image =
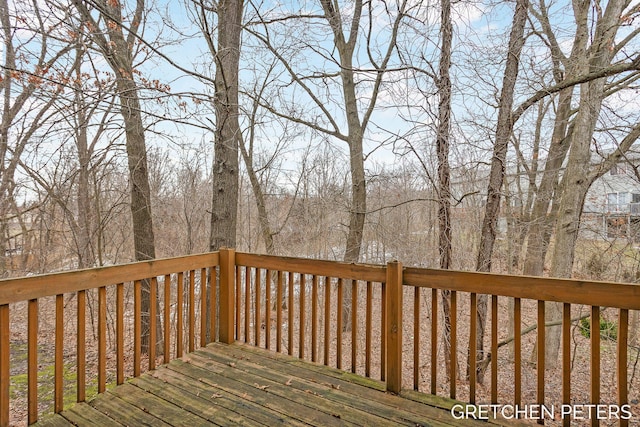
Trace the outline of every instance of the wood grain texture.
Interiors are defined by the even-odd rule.
[[[405,285],[452,290],[482,294],[506,296],[517,298],[560,302],[573,304],[594,305],[640,310],[640,285],[609,282],[583,281],[578,280],[504,275],[485,273],[413,268],[406,268],[403,277]]]
[[[76,405],[53,417],[46,417],[38,425],[118,426],[125,425],[145,425],[162,427],[191,425],[300,426],[336,426],[340,425],[405,426],[428,425],[436,427],[464,426],[469,427],[494,426],[494,421],[454,420],[449,409],[454,402],[444,398],[431,399],[427,394],[403,392],[401,396],[385,393],[385,384],[333,368],[303,361],[284,354],[273,353],[244,344],[228,345],[213,343],[168,364],[108,391],[89,402]],[[522,425],[515,420],[511,425],[518,426]]]
[[[180,271],[218,265],[219,259],[218,253],[207,253],[205,254],[139,262],[127,264],[43,275],[39,275],[16,279],[6,279],[0,280],[0,305],[61,294],[102,287],[118,283],[139,280]]]

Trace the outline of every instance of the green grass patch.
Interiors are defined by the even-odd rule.
[[[38,372],[38,401],[43,415],[53,412],[55,365],[50,364],[40,368]],[[77,370],[75,364],[68,363],[63,365],[63,395],[64,407],[66,408],[77,402]],[[28,391],[28,375],[25,373],[10,376],[10,399],[26,398]],[[90,400],[98,394],[98,389],[97,378],[88,378],[86,384],[86,400]]]
[[[600,333],[602,338],[613,340],[617,340],[617,326],[616,322],[607,320],[600,316]],[[584,318],[580,320],[580,331],[583,336],[590,339],[591,325],[591,318]]]

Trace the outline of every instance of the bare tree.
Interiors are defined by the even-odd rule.
[[[309,102],[303,107],[295,107],[286,101],[283,109],[261,99],[261,105],[273,114],[307,126],[314,131],[343,141],[347,146],[350,169],[350,195],[349,216],[343,259],[348,262],[357,262],[360,256],[366,213],[366,186],[364,138],[374,112],[384,79],[395,50],[398,30],[407,12],[407,1],[401,1],[392,9],[386,9],[389,21],[389,36],[383,46],[375,46],[374,27],[374,4],[357,0],[348,8],[342,9],[339,2],[320,0],[321,13],[297,14],[288,14],[283,18],[279,13],[263,16],[259,10],[255,9],[256,19],[246,30],[277,58],[291,80]],[[301,29],[307,24],[309,36],[319,28],[324,35],[328,29],[332,36],[330,49],[322,46],[320,51],[312,52],[336,70],[323,69],[311,70],[296,66],[293,58],[304,53],[290,49],[295,46],[308,46],[309,41],[300,36],[305,34],[289,34],[287,47],[277,45],[278,38],[272,35],[272,27],[281,28],[284,23],[291,23]],[[367,46],[367,58],[370,69],[360,66],[356,47],[362,42]],[[344,319],[350,319],[350,295],[345,291]],[[342,96],[338,102],[334,98],[338,90]],[[350,321],[345,321],[345,330],[351,329]],[[365,96],[360,87],[363,83],[367,88]],[[317,22],[321,23],[318,28],[310,25]],[[306,110],[315,109],[305,115]],[[344,289],[351,290],[348,284]]]
[[[501,202],[501,189],[504,181],[507,150],[513,128],[512,108],[514,97],[514,91],[519,69],[520,54],[525,41],[524,32],[527,19],[528,0],[517,0],[510,36],[504,75],[499,102],[498,116],[487,193],[487,200],[481,234],[480,244],[476,267],[477,271],[491,271],[491,263],[496,234],[497,221]],[[482,383],[483,377],[482,362],[485,357],[484,352],[484,339],[487,311],[487,295],[481,295],[478,299],[478,312],[477,355],[469,355],[478,359],[478,381]]]
[[[216,128],[214,142],[213,185],[210,249],[216,250],[222,247],[236,247],[236,225],[238,198],[239,163],[238,154],[238,142],[240,137],[238,87],[239,65],[244,4],[243,0],[224,0],[217,3],[218,28],[217,49],[213,51],[213,38],[210,32],[206,36],[215,59],[215,90],[214,105],[216,117]]]
[[[453,28],[451,18],[451,0],[441,0],[441,41],[439,71],[437,83],[439,97],[438,112],[438,124],[436,140],[436,148],[438,160],[438,212],[440,269],[451,269],[452,246],[450,168],[449,157],[451,130],[451,83],[450,74]],[[450,364],[451,357],[451,291],[442,290],[441,294],[444,321],[443,334],[443,341],[445,345],[445,360],[447,377],[451,378],[452,368]]]
[[[15,206],[16,172],[24,152],[31,139],[50,119],[52,107],[63,87],[56,83],[52,83],[51,78],[68,78],[70,70],[62,65],[68,53],[72,50],[73,44],[56,38],[61,25],[60,21],[51,21],[40,13],[39,7],[35,4],[10,5],[6,0],[1,0],[0,5],[0,19],[2,26],[1,36],[3,45],[4,58],[0,88],[2,95],[2,116],[0,122],[0,278],[7,274],[5,256],[7,249],[8,224],[9,218],[20,213],[11,208]],[[16,36],[16,22],[33,22],[32,28],[22,28],[23,34],[29,34],[33,44],[40,50],[31,51],[30,46]]]
[[[92,1],[74,0],[74,4],[89,31],[88,36],[92,39],[111,68],[116,78],[115,84],[120,103],[122,117],[124,122],[131,195],[131,209],[133,228],[135,259],[141,261],[155,258],[155,241],[151,210],[151,201],[148,175],[147,156],[144,127],[137,83],[134,78],[137,71],[134,64],[134,47],[138,45],[138,31],[144,20],[145,4],[144,0],[137,0],[129,26],[125,28],[123,18],[124,10],[119,0],[106,0]],[[149,310],[151,302],[149,298],[149,284],[145,281],[143,287],[142,316],[143,350],[147,353],[149,342]],[[157,336],[161,336],[161,323],[157,322],[159,330]]]

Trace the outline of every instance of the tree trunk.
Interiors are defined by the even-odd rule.
[[[547,214],[558,185],[560,170],[566,156],[570,144],[566,136],[569,118],[572,93],[573,89],[568,89],[560,92],[553,133],[544,172],[538,189],[531,214],[523,273],[524,275],[543,276],[544,270],[545,258],[554,221],[554,217]]]
[[[560,193],[558,215],[555,228],[555,242],[551,265],[551,277],[571,277],[575,252],[575,245],[578,235],[580,219],[587,191],[596,177],[591,170],[591,144],[604,96],[606,78],[600,78],[580,85],[580,102],[571,137],[571,147],[565,172],[559,189]],[[594,38],[589,50],[589,56],[585,71],[593,72],[609,66],[613,54],[611,48],[620,23],[620,18],[625,1],[615,0],[608,3],[603,15],[598,19]],[[545,354],[545,361],[548,367],[555,366],[558,359],[561,336],[561,327],[554,327],[549,330]],[[550,320],[558,320],[561,316],[559,308],[554,305],[550,307],[549,314]]]
[[[124,123],[131,199],[130,204],[132,219],[135,259],[139,261],[155,259],[155,241],[153,229],[145,136],[137,84],[134,79],[134,65],[133,50],[136,34],[141,24],[145,5],[144,0],[137,0],[134,15],[130,20],[127,37],[125,37],[122,16],[123,8],[118,0],[102,0],[100,6],[102,20],[98,23],[93,17],[85,2],[78,0],[73,0],[84,21],[92,23],[91,27],[95,29],[90,35],[99,47],[104,57],[114,72],[116,79],[115,83],[119,98],[122,116]],[[145,280],[142,287],[142,352],[149,353],[150,305],[160,303],[150,301],[150,282]],[[157,310],[157,336],[162,337],[162,324],[160,320],[160,310]],[[157,342],[157,355],[162,353],[162,343]],[[106,25],[103,31],[97,31],[101,28],[100,24]]]
[[[275,255],[275,248],[272,230],[270,224],[263,190],[255,170],[253,162],[253,153],[248,151],[243,141],[239,141],[239,146],[246,168],[250,183],[256,202],[256,206],[258,213],[258,221],[260,230],[265,248],[265,252],[270,255]]]
[[[511,113],[513,102],[515,84],[518,76],[520,55],[524,42],[524,30],[527,18],[528,0],[517,0],[514,15],[509,41],[506,65],[500,97],[494,149],[491,164],[484,220],[483,220],[476,271],[491,272],[491,263],[496,234],[497,221],[501,202],[501,188],[504,180],[507,149],[513,128]],[[478,300],[478,310],[477,319],[478,331],[476,339],[478,368],[483,366],[484,352],[484,339],[487,311],[487,295],[479,295]],[[479,370],[477,377],[479,382],[483,382],[484,370]]]
[[[91,205],[89,174],[90,156],[87,129],[88,123],[87,106],[83,97],[82,90],[81,62],[82,50],[77,48],[77,58],[75,66],[76,81],[75,86],[75,96],[76,118],[75,140],[78,154],[79,167],[78,174],[78,181],[76,193],[77,201],[78,229],[78,233],[76,237],[78,257],[78,266],[80,269],[95,266],[95,257],[92,250],[91,227],[90,215],[94,211]]]
[[[341,12],[328,0],[320,0],[333,32],[334,41],[340,60],[341,69],[340,74],[342,86],[348,133],[346,139],[349,149],[351,188],[351,198],[348,229],[344,256],[343,261],[354,263],[359,261],[362,244],[366,211],[366,180],[364,166],[363,141],[365,124],[360,119],[358,107],[358,98],[356,92],[353,61],[363,3],[361,0],[357,0],[353,6],[352,20],[348,40],[343,31]],[[352,330],[351,317],[352,286],[348,280],[344,285],[342,308],[343,328],[344,332]]]
[[[452,245],[451,212],[450,163],[449,165],[451,101],[451,83],[449,71],[451,66],[452,37],[451,4],[450,0],[441,0],[441,32],[442,42],[440,54],[439,77],[437,84],[439,97],[438,114],[438,126],[436,144],[438,163],[438,195],[439,251],[440,269],[451,269]],[[444,289],[441,293],[441,299],[443,307],[443,338],[446,374],[449,379],[455,381],[451,376],[451,292]],[[437,312],[431,314],[437,317]]]
[[[214,143],[213,184],[213,192],[210,243],[210,250],[214,251],[224,247],[236,248],[236,221],[238,205],[238,186],[239,172],[238,143],[240,136],[238,96],[238,84],[240,49],[240,39],[242,28],[243,0],[221,0],[218,5],[218,48],[215,58],[216,67],[214,104],[216,117],[216,127]]]

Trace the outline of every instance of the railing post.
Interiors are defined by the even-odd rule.
[[[234,326],[234,316],[235,276],[235,249],[221,248],[219,252],[220,256],[220,309],[219,313],[220,317],[219,334],[220,342],[230,344],[235,341]]]
[[[400,393],[402,385],[402,317],[403,295],[402,291],[403,281],[402,264],[397,261],[393,261],[387,264],[386,277],[386,324],[385,326],[387,338],[386,355],[386,383],[387,391],[395,393]]]
[[[10,365],[10,327],[9,304],[0,305],[0,425],[4,426],[9,424],[9,419]]]

